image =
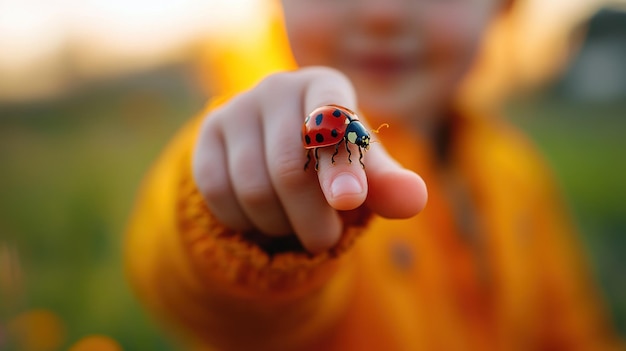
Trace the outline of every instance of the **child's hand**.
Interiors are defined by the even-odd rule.
[[[356,110],[355,90],[348,79],[338,71],[318,67],[270,76],[253,89],[237,96],[220,108],[213,111],[202,126],[193,159],[194,178],[212,213],[226,225],[234,229],[244,230],[255,228],[269,235],[283,235],[294,232],[308,251],[318,252],[331,248],[339,240],[343,224],[337,210],[352,210],[364,204],[371,210],[383,216],[393,218],[406,218],[417,214],[424,207],[427,195],[425,185],[419,176],[401,167],[385,152],[381,144],[374,144],[364,157],[365,169],[357,162],[348,163],[345,151],[336,156],[334,166],[330,159],[335,147],[320,148],[319,172],[314,172],[312,164],[307,171],[303,170],[306,158],[300,135],[305,116],[319,106],[330,104],[341,105]]]

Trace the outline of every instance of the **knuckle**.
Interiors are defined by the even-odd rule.
[[[253,114],[245,112],[252,110],[248,107],[250,107],[251,100],[249,91],[235,96],[226,104],[213,112],[207,123],[210,124],[212,120],[216,126],[220,124],[224,129],[225,125],[246,123],[246,120],[251,118]]]
[[[264,158],[255,152],[245,152],[241,151],[237,157],[237,161],[235,166],[232,170],[233,185],[240,201],[244,206],[254,210],[267,206],[275,205],[275,199],[274,190],[266,174],[266,167],[264,163],[259,161]]]
[[[198,139],[196,142],[196,149],[203,144],[203,141],[205,141],[209,138],[214,137],[219,129],[220,117],[225,106],[221,106],[203,115],[201,121],[199,130]]]
[[[273,174],[277,183],[288,190],[295,190],[299,188],[304,187],[309,180],[305,171],[303,170],[304,162],[299,158],[292,157],[288,158],[276,159]]]
[[[208,137],[216,135],[219,128],[220,121],[221,109],[220,110],[216,110],[208,114],[204,119],[201,126],[200,131],[199,137],[199,142]]]
[[[200,182],[197,181],[197,185],[199,190],[203,195],[208,203],[213,204],[218,204],[222,202],[230,196],[230,190],[227,184],[219,181],[212,180],[210,176],[207,176]]]
[[[198,147],[194,152],[192,163],[192,176],[198,190],[208,199],[223,197],[228,189],[228,183],[222,167],[219,166],[220,162],[216,160],[220,159],[217,155],[210,153],[205,153]]]
[[[270,186],[265,184],[261,185],[253,185],[249,184],[243,187],[238,191],[240,200],[244,206],[254,210],[262,209],[275,205],[275,198],[273,190]]]
[[[228,196],[230,191],[228,181],[222,167],[217,165],[207,158],[203,157],[196,157],[193,163],[192,174],[196,186],[198,190],[205,198],[209,202],[218,202]]]
[[[268,76],[263,79],[256,87],[255,91],[259,92],[262,98],[266,98],[269,96],[275,95],[278,92],[286,90],[291,84],[293,73],[289,72],[280,72]]]

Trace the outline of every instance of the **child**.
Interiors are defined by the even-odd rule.
[[[607,349],[617,347],[577,249],[570,226],[544,168],[527,141],[503,121],[464,105],[459,93],[488,26],[515,5],[505,0],[404,1],[398,0],[286,0],[282,2],[285,28],[298,69],[270,75],[247,91],[236,87],[180,132],[148,176],[132,219],[127,244],[128,274],[142,300],[189,344],[189,348],[229,350],[452,350]],[[318,107],[333,104],[352,109],[369,128],[388,122],[391,127],[371,136],[374,141],[359,164],[357,146],[351,145],[352,163],[343,147],[331,162],[335,147],[319,148],[319,169],[303,169],[307,160],[301,134],[305,116]]]

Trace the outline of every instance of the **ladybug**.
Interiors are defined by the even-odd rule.
[[[315,165],[315,170],[318,171],[318,148],[335,145],[335,151],[331,159],[332,163],[335,163],[334,157],[338,154],[339,148],[342,143],[345,143],[345,147],[348,154],[348,159],[351,164],[351,153],[348,143],[357,144],[360,156],[359,161],[364,168],[362,160],[363,156],[362,149],[368,150],[370,145],[370,134],[361,122],[360,122],[356,113],[344,107],[336,105],[326,105],[316,109],[306,116],[302,129],[302,139],[304,148],[307,150],[307,160],[303,168],[306,170],[311,160],[310,151],[314,149]]]

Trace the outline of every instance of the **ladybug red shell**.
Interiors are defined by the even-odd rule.
[[[364,168],[362,158],[363,156],[362,149],[369,150],[370,136],[368,131],[359,120],[357,115],[352,111],[344,107],[336,105],[326,105],[316,109],[306,116],[302,131],[302,139],[304,148],[307,150],[307,161],[304,167],[305,171],[310,161],[310,152],[313,148],[316,162],[315,169],[318,170],[318,148],[330,146],[335,146],[335,151],[331,158],[332,164],[340,146],[344,142],[348,155],[348,159],[350,163],[352,162],[350,158],[351,154],[348,143],[357,144],[360,156],[359,161]]]

